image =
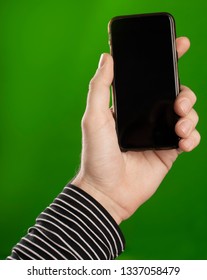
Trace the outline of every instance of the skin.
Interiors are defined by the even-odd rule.
[[[193,107],[196,101],[196,95],[188,88],[182,85],[180,94],[176,98],[174,106],[174,110],[180,117],[175,127],[176,134],[182,138],[179,142],[179,149],[164,150],[158,151],[129,151],[122,153],[119,148],[115,128],[115,123],[111,109],[109,108],[110,94],[110,88],[113,78],[113,58],[108,54],[103,54],[100,59],[99,66],[94,76],[90,82],[86,109],[82,121],[82,154],[80,170],[72,183],[82,189],[96,199],[111,215],[119,225],[122,221],[130,217],[137,209],[142,204],[153,195],[181,152],[190,152],[200,143],[200,135],[195,128],[198,121],[198,116]],[[176,40],[178,54],[179,58],[190,48],[190,41],[185,37],[181,37]]]

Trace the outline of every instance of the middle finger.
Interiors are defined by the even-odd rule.
[[[176,130],[177,135],[183,138],[187,138],[190,134],[195,128],[197,124],[199,119],[198,115],[194,109],[191,109],[188,115],[184,117],[181,117],[178,121],[175,127],[175,132]]]

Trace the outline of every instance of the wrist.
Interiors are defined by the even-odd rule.
[[[88,181],[84,179],[79,177],[79,175],[77,175],[77,177],[72,180],[71,183],[72,184],[84,191],[92,197],[103,206],[112,217],[118,225],[122,222],[123,219],[121,215],[122,211],[121,207],[119,207],[115,201],[102,191],[100,190],[100,186],[95,186],[95,184],[87,182]]]

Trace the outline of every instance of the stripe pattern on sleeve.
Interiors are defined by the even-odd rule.
[[[94,199],[91,196],[72,184],[68,184],[50,206],[45,209],[38,217],[34,226],[29,229],[27,235],[21,239],[19,243],[13,248],[11,256],[7,257],[8,260],[19,259],[28,260],[30,259],[43,260],[58,259],[56,260],[66,259],[83,260],[114,259],[124,250],[124,238],[117,224],[106,210]]]

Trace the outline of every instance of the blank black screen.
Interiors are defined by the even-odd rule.
[[[114,19],[111,24],[111,48],[114,61],[114,82],[113,84],[116,122],[119,144],[124,149],[151,149],[174,148],[178,146],[178,138],[175,132],[175,124],[177,120],[173,107],[174,101],[178,93],[177,78],[177,73],[175,69],[175,50],[173,49],[174,39],[172,31],[172,18],[167,14],[157,14],[155,15],[150,15],[126,17]]]

